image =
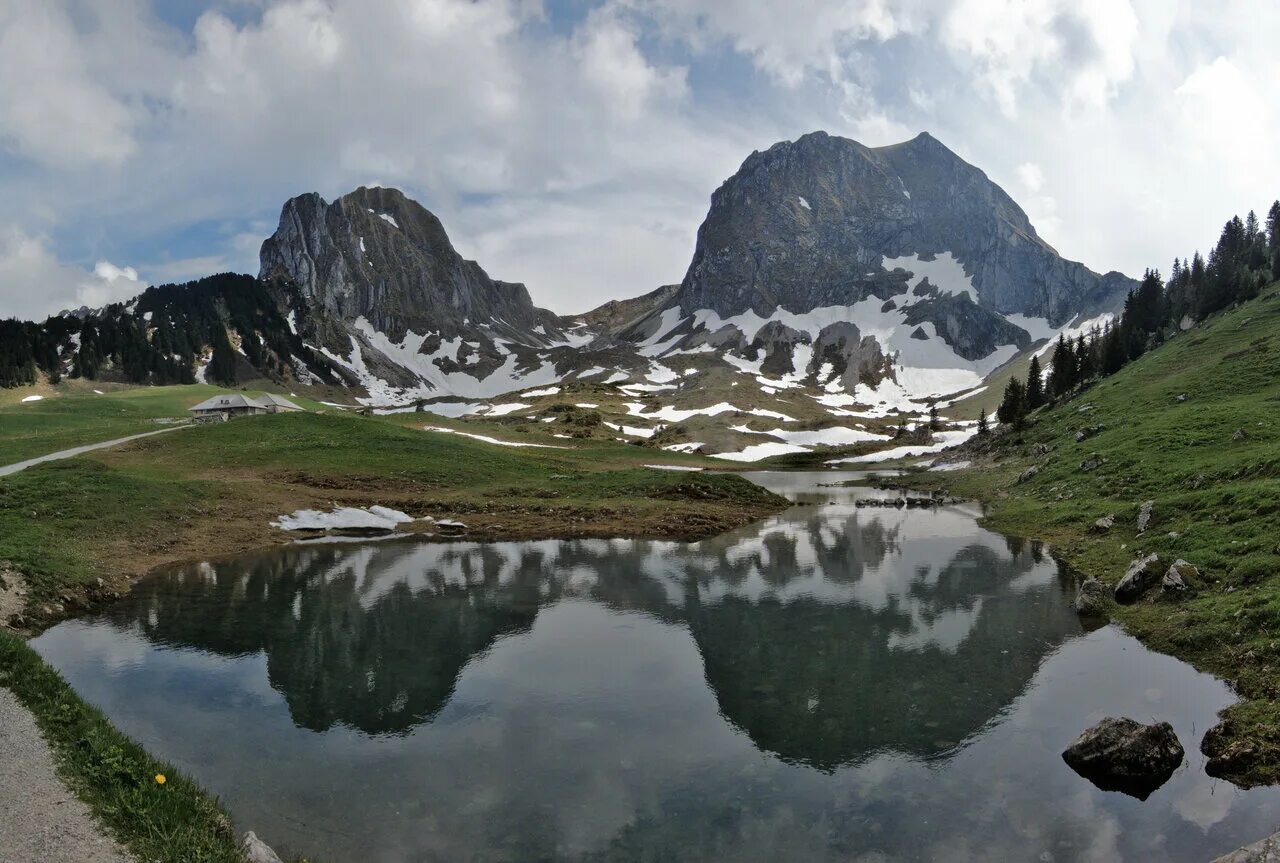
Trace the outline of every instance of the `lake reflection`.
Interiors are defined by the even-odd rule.
[[[853,498],[878,492],[821,486],[842,477],[826,474],[760,474],[754,478],[802,503],[778,517],[698,544],[615,540],[432,544],[415,540],[303,545],[178,569],[140,584],[131,596],[96,617],[61,624],[34,645],[124,730],[189,771],[224,800],[243,829],[253,829],[283,850],[326,860],[1204,860],[1271,831],[1280,797],[1272,790],[1243,792],[1204,776],[1198,738],[1230,696],[1223,685],[1108,628],[1085,636],[1071,607],[1074,579],[1037,547],[982,530],[962,506],[926,511],[853,507]],[[1190,753],[1188,765],[1145,803],[1096,790],[1062,763],[1058,753],[1085,726],[1108,713],[1170,720]]]

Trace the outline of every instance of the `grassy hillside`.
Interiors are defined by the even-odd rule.
[[[189,418],[188,408],[226,389],[205,385],[183,385],[150,387],[67,380],[55,386],[45,385],[8,390],[0,389],[0,466],[60,450],[162,428],[157,420]],[[296,396],[293,401],[309,409],[323,409],[322,404]],[[21,402],[22,398],[40,394],[39,401]]]
[[[945,474],[917,474],[911,482],[939,486],[991,501],[990,524],[1001,531],[1051,540],[1055,553],[1082,571],[1113,585],[1136,556],[1153,552],[1161,556],[1161,572],[1178,557],[1198,566],[1202,574],[1185,598],[1153,600],[1154,593],[1134,605],[1113,607],[1113,617],[1152,647],[1181,657],[1232,682],[1244,701],[1228,710],[1208,749],[1215,771],[1244,783],[1280,781],[1280,292],[1274,285],[1259,298],[1218,315],[1174,339],[1062,405],[1033,413],[1026,428],[970,447],[975,469]],[[1145,534],[1136,531],[1139,506],[1153,500],[1153,518]],[[1106,532],[1092,529],[1097,518],[1115,514],[1116,525]],[[1033,465],[1039,472],[1021,483],[1017,479]],[[1090,436],[1078,443],[1075,434],[1084,428]],[[1094,458],[1100,466],[1085,469]]]
[[[285,539],[268,522],[295,509],[383,504],[417,515],[464,519],[473,536],[487,538],[582,536],[696,537],[718,532],[781,509],[785,501],[737,476],[651,470],[642,465],[652,461],[700,461],[611,442],[594,441],[561,449],[500,447],[454,434],[428,432],[388,420],[332,412],[267,415],[196,427],[59,462],[46,463],[0,479],[0,566],[21,574],[30,587],[27,627],[37,626],[101,592],[125,588],[128,579],[167,561],[229,553]]]

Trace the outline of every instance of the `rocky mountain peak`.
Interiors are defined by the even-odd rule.
[[[893,266],[884,263],[914,256],[927,261],[945,254],[960,265],[972,288],[971,300],[998,313],[1044,318],[1056,326],[1083,311],[1115,307],[1132,283],[1115,273],[1104,277],[1061,257],[1039,237],[1024,211],[997,185],[927,132],[899,144],[874,148],[821,131],[751,154],[736,173],[716,190],[679,298],[683,311],[707,307],[724,317],[749,311],[765,316],[780,307],[795,312],[829,305],[850,305],[871,296],[902,294],[903,286],[891,286]]]
[[[439,218],[395,188],[362,187],[329,203],[316,193],[303,194],[285,202],[276,232],[263,243],[260,253],[260,277],[285,277],[298,285],[311,318],[322,319],[317,338],[331,343],[335,334],[330,321],[353,322],[361,319],[397,343],[409,332],[434,334],[447,340],[468,333],[484,322],[513,337],[537,339],[534,330],[559,328],[557,316],[534,306],[524,285],[493,280],[476,262],[466,260],[455,250]]]

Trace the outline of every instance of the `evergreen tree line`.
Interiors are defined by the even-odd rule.
[[[209,355],[206,380],[230,386],[238,383],[237,354],[230,333],[236,334],[246,360],[267,378],[286,379],[298,360],[325,383],[339,383],[328,360],[307,347],[283,317],[278,297],[296,308],[299,299],[295,287],[279,283],[268,284],[250,276],[225,273],[181,285],[150,287],[129,304],[116,303],[82,318],[70,315],[52,316],[42,323],[0,320],[0,387],[10,387],[34,384],[42,371],[55,384],[67,370],[72,377],[158,384],[195,383],[195,368]]]
[[[1061,334],[1054,347],[1047,378],[1037,356],[1033,357],[1026,379],[1010,379],[996,413],[1000,424],[1018,426],[1030,411],[1067,396],[1105,376],[1112,375],[1192,322],[1256,296],[1267,284],[1280,279],[1280,200],[1272,204],[1263,225],[1252,210],[1243,221],[1237,215],[1226,223],[1207,260],[1197,251],[1190,260],[1175,258],[1169,278],[1164,280],[1158,270],[1148,269],[1137,289],[1129,292],[1119,318],[1070,340]],[[985,411],[979,423],[979,432],[986,432]]]

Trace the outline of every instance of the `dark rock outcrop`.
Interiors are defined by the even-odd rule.
[[[1156,569],[1159,562],[1158,554],[1152,553],[1131,563],[1125,574],[1115,588],[1114,594],[1117,602],[1126,603],[1134,602],[1153,585],[1157,577]]]
[[[1063,753],[1064,760],[1074,770],[1103,790],[1119,791],[1144,800],[1169,779],[1183,761],[1185,753],[1171,725],[1166,722],[1145,725],[1128,718],[1108,717],[1085,731]]]

